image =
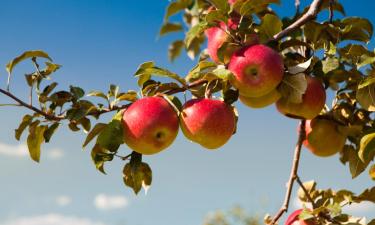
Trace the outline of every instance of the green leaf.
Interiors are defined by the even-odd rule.
[[[182,78],[176,74],[165,69],[158,67],[156,67],[153,63],[147,62],[147,64],[145,63],[140,66],[136,72],[134,76],[138,77],[143,76],[147,76],[148,78],[146,81],[149,79],[149,76],[153,75],[161,77],[168,77],[176,80],[180,82],[181,84],[186,85],[186,81]],[[142,83],[143,84],[145,81]]]
[[[83,147],[83,148],[87,146],[87,144],[101,132],[102,132],[107,125],[108,124],[101,123],[97,123],[94,127],[88,134],[86,138],[82,147]]]
[[[170,45],[168,49],[168,57],[171,62],[173,62],[181,53],[184,46],[184,42],[182,40],[179,40],[175,41],[171,44]]]
[[[39,126],[38,127],[39,121],[35,121],[37,122],[32,123],[29,128],[29,135],[27,139],[27,143],[30,155],[30,156],[34,161],[38,162],[40,161],[41,149],[41,144],[43,143],[44,139],[44,133],[48,126],[43,126],[45,125]]]
[[[209,61],[200,61],[188,74],[185,79],[186,81],[191,82],[192,82],[199,79],[204,76],[207,71],[211,71],[217,67],[216,63]]]
[[[237,0],[235,4],[234,3],[234,8],[238,10],[238,8],[240,8],[239,13],[243,16],[248,16],[253,13],[260,12],[264,10],[268,7],[269,4],[274,3],[278,4],[281,2],[278,0],[261,0],[241,1]]]
[[[335,57],[327,57],[326,59],[322,61],[323,67],[323,72],[326,74],[331,71],[335,70],[336,69],[340,66],[339,60]]]
[[[299,74],[293,75],[285,75],[279,87],[278,86],[278,90],[284,98],[286,98],[289,102],[296,103],[301,103],[302,101],[303,94],[304,94],[307,88],[307,81],[305,75],[306,74],[300,73]]]
[[[48,143],[50,140],[52,136],[58,128],[60,124],[57,122],[55,123],[54,123],[46,129],[43,135],[44,135],[45,142]]]
[[[375,83],[372,83],[373,78],[370,79],[372,80],[365,80],[366,83],[370,83],[369,84],[365,84],[361,83],[359,86],[359,88],[356,93],[356,98],[360,105],[368,111],[373,112],[375,111]]]
[[[137,194],[138,194],[142,187],[147,191],[152,182],[152,171],[148,164],[142,162],[138,160],[134,162],[133,157],[133,155],[131,161],[124,166],[123,173],[123,180],[125,185],[132,188],[136,195]]]
[[[114,117],[110,123],[106,126],[104,128],[100,133],[97,139],[97,144],[101,146],[102,148],[107,150],[111,152],[117,152],[118,149],[120,145],[124,142],[123,137],[123,129],[121,121],[121,111],[120,113]],[[120,118],[118,118],[118,115],[120,115]]]
[[[168,23],[163,24],[159,32],[159,35],[162,36],[169,33],[174,32],[180,31],[184,29],[183,28],[181,24],[179,23],[172,23],[168,22]]]
[[[116,97],[117,100],[120,101],[126,101],[135,102],[138,98],[137,92],[132,90],[129,91],[125,93],[119,93]]]
[[[70,87],[70,91],[76,99],[79,99],[83,97],[85,93],[83,89],[79,87],[71,86]]]
[[[106,96],[103,92],[97,91],[91,91],[91,92],[86,95],[89,96],[94,96],[102,98],[106,100],[108,100],[107,94]]]
[[[220,79],[224,80],[222,81],[227,81],[231,79],[232,79],[233,75],[234,76],[232,72],[227,69],[224,68],[226,67],[219,67],[212,71],[213,74]]]
[[[6,65],[6,70],[7,70],[9,74],[11,74],[15,66],[22,61],[29,58],[38,57],[45,58],[51,61],[52,61],[48,54],[43,51],[39,50],[36,50],[32,51],[27,51],[22,54],[19,56],[15,58]]]
[[[373,159],[375,155],[375,133],[371,133],[362,137],[360,143],[360,148],[358,154],[359,157],[364,163],[373,160]]]
[[[212,25],[216,25],[221,21],[225,23],[227,23],[228,19],[228,15],[224,12],[221,10],[213,10],[209,12],[208,12],[205,18],[206,22]]]
[[[347,17],[343,19],[342,19],[341,23],[346,26],[344,30],[341,38],[344,40],[355,40],[359,41],[368,42],[372,36],[373,34],[373,28],[372,24],[368,19],[357,17]]]
[[[16,140],[18,140],[19,141],[22,134],[24,130],[25,130],[27,126],[29,126],[32,122],[33,117],[30,115],[25,115],[22,120],[22,121],[19,126],[15,131],[15,136]]]
[[[289,67],[288,68],[288,72],[291,74],[296,74],[305,72],[310,66],[312,62],[313,57],[310,58],[310,59],[305,62],[299,64],[295,66]]]
[[[307,191],[307,192],[311,197],[311,193],[315,190],[316,186],[316,183],[313,179],[312,181],[308,181],[303,183],[303,185]],[[305,192],[302,188],[299,188],[297,194],[298,192],[298,197],[301,201],[308,202],[309,202],[309,199]]]
[[[355,178],[363,172],[366,168],[368,164],[369,163],[363,163],[361,159],[359,158],[357,150],[353,149],[355,148],[350,147],[347,151],[349,162],[349,168],[353,179]]]
[[[208,27],[208,23],[206,21],[202,21],[191,28],[187,33],[185,39],[185,44],[187,48],[189,48],[195,38],[196,38],[204,32]]]
[[[118,95],[119,90],[119,86],[112,84],[111,83],[110,88],[108,93],[108,97],[114,97]]]
[[[230,6],[228,2],[228,0],[210,0],[211,3],[218,9],[223,11],[224,12],[228,12],[230,8]]]
[[[178,0],[178,1],[170,3],[167,8],[164,21],[168,20],[169,17],[189,7],[193,2],[193,0]]]
[[[281,20],[276,16],[272,14],[266,14],[262,19],[259,29],[260,39],[263,41],[265,41],[273,38],[273,36],[281,31],[282,29],[283,24]]]
[[[367,189],[360,194],[355,200],[360,202],[363,201],[369,201],[373,203],[375,203],[375,187],[371,187],[373,188]]]
[[[104,168],[104,163],[113,160],[114,156],[112,153],[108,152],[99,145],[97,143],[93,148],[91,152],[91,157],[97,169],[104,174],[106,174]]]

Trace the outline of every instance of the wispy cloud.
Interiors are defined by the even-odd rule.
[[[47,215],[42,215],[30,217],[17,218],[12,220],[9,220],[4,222],[0,222],[0,224],[5,225],[79,225],[107,225],[107,224],[100,222],[95,222],[87,218],[83,218],[73,217],[56,214],[45,214]]]
[[[12,145],[7,144],[3,143],[0,143],[0,155],[2,155],[10,157],[28,157],[29,153],[26,144]],[[44,150],[42,154],[45,154],[47,158],[54,160],[60,159],[64,156],[64,152],[60,149],[54,148],[52,149],[48,149]]]
[[[124,208],[128,206],[129,202],[129,201],[126,197],[121,195],[111,196],[103,194],[100,194],[95,197],[94,202],[95,207],[100,210],[112,210]]]
[[[56,199],[56,204],[62,207],[70,205],[72,201],[72,198],[68,196],[64,195],[60,195],[62,196],[58,196]]]

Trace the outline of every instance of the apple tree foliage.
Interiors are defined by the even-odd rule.
[[[239,0],[235,1],[219,0],[174,0],[167,6],[165,17],[159,35],[163,36],[171,33],[182,32],[185,38],[171,42],[167,53],[172,62],[183,52],[198,63],[184,77],[157,65],[152,61],[142,63],[133,75],[140,91],[129,90],[124,92],[116,85],[110,85],[109,90],[85,92],[82,88],[73,85],[67,90],[58,89],[58,84],[52,80],[53,73],[61,67],[45,52],[38,50],[24,52],[6,65],[8,76],[7,89],[0,89],[0,93],[14,100],[16,104],[30,109],[30,113],[23,117],[19,126],[15,131],[15,137],[18,141],[25,132],[31,159],[39,163],[42,144],[50,141],[54,133],[65,123],[72,132],[84,131],[88,133],[82,147],[87,147],[92,141],[91,158],[99,172],[105,173],[104,164],[117,158],[126,162],[123,171],[123,178],[125,185],[133,189],[135,193],[150,186],[152,181],[152,170],[139,153],[131,152],[125,156],[119,154],[120,147],[124,146],[122,121],[122,112],[138,99],[147,96],[161,95],[171,103],[177,111],[181,109],[180,93],[189,93],[195,98],[204,98],[208,93],[220,96],[228,104],[234,105],[238,99],[238,90],[231,85],[232,72],[227,69],[230,53],[246,45],[255,35],[259,38],[259,42],[272,48],[282,56],[285,69],[283,80],[277,88],[283,97],[299,103],[306,89],[306,81],[304,74],[316,77],[323,83],[326,90],[335,93],[331,105],[326,105],[318,117],[334,121],[347,138],[346,144],[339,154],[339,161],[348,166],[348,170],[354,178],[366,171],[371,179],[375,181],[375,125],[374,121],[375,101],[375,52],[367,47],[373,34],[373,25],[365,18],[345,16],[344,6],[337,1],[325,0],[314,0],[315,12],[311,15],[311,8],[301,9],[297,8],[295,15],[281,18],[272,10],[273,4],[281,4],[279,0]],[[318,189],[314,181],[302,183],[295,172],[291,180],[300,183],[298,194],[300,201],[312,206],[302,212],[300,218],[306,219],[314,217],[320,223],[346,224],[360,221],[342,212],[342,207],[350,207],[350,204],[366,201],[375,203],[375,187],[370,187],[361,193],[354,193],[349,190]],[[235,16],[239,19],[236,29],[229,29],[225,31],[229,37],[218,49],[219,63],[214,63],[209,58],[205,46],[206,41],[205,30],[219,26],[220,22],[225,23]],[[22,100],[11,93],[11,81],[13,69],[21,62],[29,59],[36,69],[25,75],[26,82],[30,89],[30,100]],[[106,123],[97,121],[101,116],[108,113],[113,114],[113,118]],[[279,220],[266,215],[264,223],[275,223]],[[289,199],[280,212],[284,214],[288,207]],[[326,19],[319,15],[329,15]],[[37,104],[33,103],[33,99],[37,99]],[[368,224],[375,224],[374,219]]]

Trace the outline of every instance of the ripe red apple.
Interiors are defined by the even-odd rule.
[[[307,89],[303,95],[301,103],[295,103],[291,102],[286,98],[282,98],[276,102],[276,106],[279,112],[287,116],[294,118],[299,118],[312,119],[320,113],[324,107],[326,99],[326,95],[325,90],[322,84],[318,79],[308,76],[306,76],[307,82]]]
[[[303,210],[304,209],[300,209],[293,212],[293,213],[289,215],[285,223],[285,225],[316,225],[315,221],[312,219],[307,220],[303,220],[299,219],[299,216]]]
[[[210,57],[215,63],[220,63],[220,60],[218,56],[218,51],[222,45],[226,42],[231,40],[231,37],[224,31],[230,29],[234,30],[237,28],[238,22],[238,18],[233,18],[235,19],[230,19],[228,20],[228,24],[223,23],[225,22],[220,22],[218,27],[212,27],[206,30],[205,33],[207,37],[207,44],[208,42],[207,50]],[[235,50],[228,49],[226,54],[231,55],[234,51]]]
[[[252,108],[262,108],[270,105],[276,102],[281,96],[281,95],[276,89],[263,96],[259,97],[248,97],[240,95],[239,98],[240,101],[247,106],[251,107]]]
[[[234,74],[234,78],[232,80],[232,85],[239,89],[240,95],[248,97],[258,97],[266,95],[276,88],[282,80],[284,72],[284,67],[282,58],[276,51],[262,44],[255,44],[257,45],[248,46],[243,48],[232,55],[228,68]]]
[[[345,145],[346,139],[346,135],[342,134],[338,129],[337,124],[333,121],[325,119],[321,119],[315,118],[316,119],[306,121],[306,129],[305,127],[306,134],[306,138],[303,143],[305,147],[309,149],[313,154],[322,157],[326,157],[331,156],[341,151]]]
[[[233,108],[221,100],[217,100],[205,98],[195,99],[190,100],[184,104],[180,117],[180,125],[185,136],[190,140],[199,144],[208,149],[215,149],[220,147],[228,141],[234,132],[236,124]]]
[[[145,97],[133,103],[123,114],[124,141],[131,149],[139,153],[147,155],[154,154],[159,152],[170,146],[176,137],[178,132],[179,124],[178,115],[172,106],[162,97]]]

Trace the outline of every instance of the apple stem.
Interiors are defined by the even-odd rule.
[[[297,143],[295,147],[294,154],[293,162],[291,170],[290,177],[287,184],[287,190],[285,196],[285,198],[283,204],[277,213],[273,218],[270,224],[271,225],[273,225],[277,223],[277,222],[284,213],[288,211],[291,195],[294,183],[297,179],[297,175],[300,157],[301,153],[302,145],[306,135],[305,130],[305,126],[306,122],[303,118],[300,123],[299,130],[298,139]]]

